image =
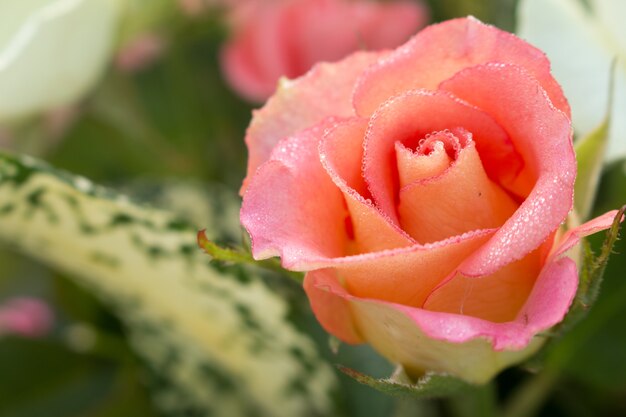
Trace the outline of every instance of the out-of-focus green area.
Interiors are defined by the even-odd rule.
[[[178,190],[190,186],[216,188],[235,195],[245,172],[246,154],[243,139],[253,106],[237,97],[223,82],[218,59],[220,46],[228,32],[221,14],[213,11],[191,19],[173,8],[163,16],[133,24],[140,28],[148,27],[165,39],[165,51],[153,64],[137,72],[123,72],[110,65],[95,89],[71,111],[71,121],[59,131],[47,116],[33,118],[15,125],[1,147],[39,157],[56,166],[125,192],[140,200],[175,212],[202,228],[204,221],[202,195],[188,206]],[[62,274],[21,255],[9,246],[0,248],[0,301],[24,294],[39,297],[51,304],[56,322],[48,335],[34,340],[9,335],[0,338],[0,417],[73,417],[154,416],[163,415],[150,398],[154,382],[146,365],[127,344],[128,329],[94,296]],[[550,355],[550,365],[558,375],[558,383],[551,387],[541,416],[625,415],[626,407],[626,238],[619,241],[606,273],[603,291],[588,317],[563,339]],[[462,407],[449,406],[440,401],[399,400],[382,395],[337,373],[342,389],[336,394],[337,412],[352,416],[463,415]],[[329,351],[327,338],[306,310],[306,302],[292,284],[272,283],[300,308],[302,330],[314,334],[320,352],[332,363],[340,363],[381,378],[390,374],[390,366],[366,347],[342,347],[336,357]],[[515,0],[430,0],[433,21],[470,14],[508,30],[514,29]],[[598,215],[626,202],[626,160],[605,168],[595,210]],[[525,371],[511,370],[498,377],[499,391],[494,395],[507,396],[511,386],[520,380]],[[221,208],[214,210],[213,217],[227,216],[232,223],[238,211]],[[602,235],[592,238],[596,249],[602,241]],[[135,15],[141,16],[141,6],[136,6]],[[128,32],[140,30],[130,25]]]

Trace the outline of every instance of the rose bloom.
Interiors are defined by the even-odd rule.
[[[279,255],[285,268],[306,272],[304,286],[315,314],[325,329],[346,343],[369,342],[376,350],[415,377],[426,371],[445,372],[480,384],[503,368],[527,357],[538,349],[544,339],[536,335],[563,320],[579,285],[577,265],[566,253],[585,235],[607,228],[616,214],[612,212],[565,232],[559,228],[572,208],[576,163],[573,147],[569,107],[543,53],[513,35],[468,17],[430,26],[395,51],[374,53],[358,52],[335,64],[320,64],[298,80],[285,82],[253,119],[246,138],[249,149],[248,176],[244,182],[241,221],[251,236],[253,256],[258,259]]]
[[[233,31],[231,37],[222,50],[221,61],[224,75],[229,84],[242,96],[253,101],[264,101],[273,93],[280,76],[292,78],[302,75],[317,62],[338,60],[359,49],[381,49],[395,47],[401,44],[427,22],[427,10],[420,4],[408,0],[380,3],[369,0],[247,0],[242,2],[232,11]]]

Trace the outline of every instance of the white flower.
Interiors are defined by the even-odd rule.
[[[45,110],[70,103],[80,98],[97,80],[108,62],[116,33],[119,8],[118,0],[1,0],[0,5],[0,123],[26,116]]]
[[[521,0],[518,9],[518,34],[546,52],[551,61],[554,75],[561,84],[572,107],[573,125],[578,135],[587,134],[601,123],[606,113],[611,62],[617,58],[615,78],[614,95],[607,159],[611,161],[626,156],[626,23],[626,0],[588,0],[585,6],[581,0]]]

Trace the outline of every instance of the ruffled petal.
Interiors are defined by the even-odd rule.
[[[241,195],[259,166],[268,159],[274,147],[281,140],[301,130],[311,127],[327,117],[348,117],[354,115],[351,99],[355,81],[367,66],[386,55],[386,52],[358,52],[339,62],[331,64],[324,63],[316,65],[305,75],[295,80],[284,80],[280,82],[278,90],[260,110],[253,112],[253,118],[246,134],[246,141],[249,152],[247,175],[241,190]]]
[[[517,179],[522,173],[523,161],[514,148],[506,133],[499,124],[485,112],[443,91],[412,90],[383,103],[371,118],[364,142],[363,175],[367,183],[373,199],[379,209],[395,223],[399,225],[396,208],[399,186],[395,147],[396,141],[405,144],[411,148],[415,148],[419,141],[432,133],[457,128],[462,128],[471,133],[484,167],[489,177],[506,188],[517,193],[524,194],[526,190],[517,186]]]
[[[494,350],[492,333],[498,333],[500,325],[469,317],[428,311],[369,299],[363,299],[352,296],[338,283],[335,272],[331,270],[316,270],[308,273],[305,279],[305,288],[315,315],[325,329],[347,343],[358,343],[363,340],[369,343],[380,353],[391,361],[403,365],[408,372],[416,376],[425,371],[437,371],[451,374],[475,383],[484,383],[502,369],[531,355],[540,347],[542,340],[538,338],[531,343],[524,337],[525,345],[515,350]],[[511,324],[510,334],[515,337],[520,329]]]
[[[433,242],[474,230],[496,228],[502,225],[517,208],[517,204],[498,186],[488,178],[483,168],[480,157],[472,140],[469,136],[466,144],[459,149],[457,158],[446,171],[436,177],[418,181],[400,189],[398,209],[400,223],[403,229],[417,241],[423,244]]]
[[[554,107],[539,83],[527,72],[518,66],[499,64],[489,64],[465,69],[439,87],[482,109],[491,115],[500,126],[506,126],[507,133],[529,169],[537,179],[532,191],[514,214],[496,233],[492,239],[466,262],[460,271],[467,276],[483,276],[493,273],[508,263],[522,258],[540,245],[565,219],[573,204],[573,192],[576,173],[576,163],[573,147],[570,121],[563,113]]]
[[[443,142],[434,138],[428,153],[420,152],[416,152],[409,149],[400,142],[396,142],[395,147],[395,151],[398,168],[399,186],[401,188],[417,181],[439,176],[448,168],[452,161],[445,148]],[[443,135],[449,135],[449,133],[443,133]]]
[[[253,256],[258,259],[280,255],[284,266],[293,269],[307,269],[316,260],[343,256],[348,238],[344,220],[347,215],[342,194],[333,183],[321,165],[318,154],[319,138],[323,136],[324,130],[334,123],[331,118],[322,123],[280,142],[272,154],[271,158],[259,168],[244,196],[241,212],[241,222],[251,236]]]
[[[541,258],[540,250],[536,250],[521,260],[509,264],[491,275],[482,277],[467,277],[457,273],[449,280],[445,281],[429,295],[423,307],[426,310],[459,314],[479,318],[493,322],[505,322],[514,320],[522,307],[526,303],[541,269]]]
[[[350,253],[363,253],[408,246],[416,243],[372,203],[367,197],[368,191],[361,175],[361,167],[363,150],[362,145],[367,123],[366,119],[354,118],[337,125],[326,134],[320,145],[320,157],[323,165],[337,187],[343,193],[350,216],[348,220],[351,225],[353,232],[352,249]]]
[[[472,17],[451,20],[426,28],[403,46],[399,48],[386,58],[367,70],[358,81],[354,96],[355,107],[358,114],[364,116],[372,114],[380,104],[392,97],[410,89],[436,89],[440,83],[464,68],[489,62],[510,63],[522,66],[534,76],[546,92],[554,106],[569,116],[569,106],[560,87],[550,73],[550,64],[544,53],[514,35],[485,24]]]
[[[487,241],[493,233],[493,230],[482,230],[454,237],[434,244],[422,245],[417,244],[413,246],[328,260],[323,266],[332,267],[336,270],[341,281],[352,295],[364,298],[372,298],[415,307],[421,307],[430,293],[453,272],[464,259]]]
[[[565,234],[546,261],[525,304],[512,321],[497,323],[466,315],[432,311],[368,298],[360,298],[351,294],[339,283],[341,274],[331,269],[310,272],[305,279],[305,287],[315,314],[325,329],[348,343],[368,342],[384,356],[393,362],[401,364],[410,372],[416,375],[425,370],[446,372],[476,383],[486,382],[502,369],[531,355],[543,344],[544,339],[536,335],[550,328],[563,320],[575,296],[578,286],[578,272],[575,261],[562,255],[583,237],[610,227],[617,211],[612,211],[571,230]]]

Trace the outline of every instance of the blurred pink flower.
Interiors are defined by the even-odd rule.
[[[45,336],[51,330],[53,323],[53,314],[49,306],[44,302],[38,299],[29,297],[14,297],[0,304],[0,335],[5,334],[15,334],[25,337],[36,338]]]
[[[253,101],[263,101],[273,93],[280,77],[295,78],[305,73],[317,62],[339,60],[350,53],[361,49],[376,50],[397,47],[428,22],[428,12],[422,5],[404,0],[382,3],[365,0],[276,0],[257,1],[249,0],[243,2],[231,12],[233,30],[232,37],[223,48],[221,57],[223,73],[233,88],[244,97]]]
[[[189,16],[195,16],[201,13],[205,10],[207,3],[203,0],[178,0],[178,4],[180,8],[183,12]]]
[[[127,43],[120,49],[115,58],[115,66],[120,70],[126,72],[137,72],[151,65],[163,52],[166,45],[164,39],[155,34],[150,33],[146,33],[136,37]]]

